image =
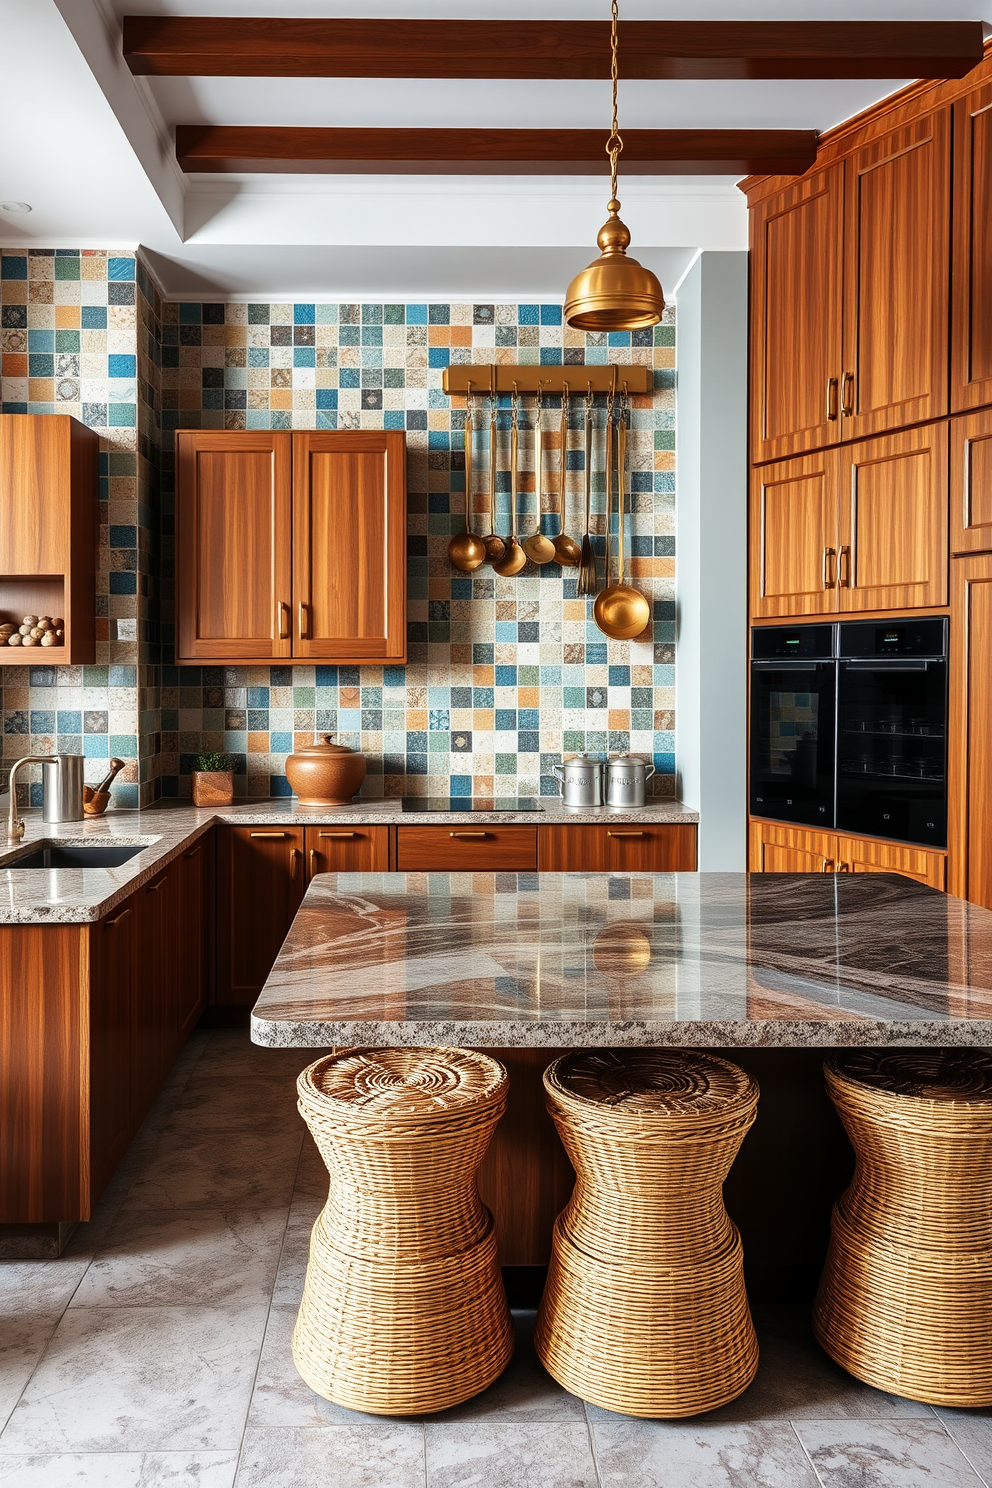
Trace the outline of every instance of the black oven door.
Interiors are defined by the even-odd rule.
[[[769,661],[751,661],[750,814],[832,830],[835,824],[835,767],[836,662],[826,660],[791,664]]]

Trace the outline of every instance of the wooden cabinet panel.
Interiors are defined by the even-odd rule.
[[[398,432],[301,432],[293,435],[294,539],[294,585],[298,628],[293,647],[295,656],[330,658],[353,662],[404,661],[406,654],[406,505],[405,436]]]
[[[751,518],[750,522],[751,610],[754,618],[832,613],[836,606],[835,589],[838,567],[838,500],[840,452],[829,450],[757,469],[752,472]]]
[[[136,1102],[132,1093],[131,1025],[136,976],[136,916],[132,902],[125,902],[90,931],[90,1072],[90,1199],[95,1203],[124,1155],[133,1133]]]
[[[951,285],[951,374],[950,407],[954,411],[992,404],[992,249],[989,238],[989,224],[992,219],[992,84],[988,83],[953,105],[954,167],[952,242],[954,255]]]
[[[794,187],[758,205],[751,213],[752,419],[753,460],[767,460],[830,444],[839,438],[839,380],[841,372],[841,283],[843,235],[843,163],[808,175]]]
[[[645,872],[694,871],[696,866],[696,827],[692,824],[640,824],[618,823],[612,827],[605,823],[541,825],[538,830],[538,866],[541,871],[552,872],[580,871]]]
[[[537,828],[524,825],[488,826],[475,828],[416,826],[397,827],[397,871],[530,871],[537,868]]]
[[[992,767],[992,554],[956,559],[952,565],[950,702],[949,717],[949,859],[951,866],[950,891],[976,903],[992,909]]]
[[[250,1005],[256,1000],[300,904],[305,887],[303,827],[280,829],[222,826],[217,829],[216,850],[217,874],[217,954],[215,996],[219,1004]]]
[[[351,828],[327,826],[305,827],[305,844],[307,855],[308,877],[321,872],[384,872],[389,870],[389,827],[384,825]]]
[[[946,854],[904,845],[842,836],[838,840],[838,871],[855,872],[880,872],[897,873],[941,890],[945,887]]]
[[[178,969],[176,999],[179,1045],[184,1044],[203,1013],[209,994],[210,969],[212,963],[210,929],[213,917],[209,912],[208,897],[212,900],[214,883],[211,834],[205,834],[182,853],[178,861]]]
[[[237,433],[181,431],[176,438],[177,660],[189,662],[220,662],[237,659],[274,660],[290,656],[292,647],[291,496],[291,434],[279,432]]]
[[[950,455],[950,541],[952,554],[992,550],[992,410],[985,410],[949,420]]]
[[[943,423],[870,440],[844,451],[843,456],[838,606],[842,612],[946,605],[947,601],[947,428]]]
[[[856,150],[846,161],[847,193],[844,280],[844,360],[841,393],[841,439],[851,439],[939,417],[947,412],[950,209],[950,135],[948,110],[937,110]]]
[[[148,1108],[174,1061],[179,1048],[179,1024],[177,998],[178,954],[178,868],[174,862],[131,897],[137,922],[135,932],[140,974],[135,977],[131,1008],[131,1075],[136,1127]]]
[[[751,872],[772,872],[805,873],[835,871],[838,857],[838,839],[835,834],[752,820],[749,831],[749,867]]]

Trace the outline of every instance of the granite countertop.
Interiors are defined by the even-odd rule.
[[[675,874],[321,874],[314,879],[252,1014],[252,1039],[273,1047],[408,1044],[568,1047],[638,1045],[745,1046],[962,1045],[992,1047],[992,913],[895,875]]]
[[[649,802],[644,808],[625,810],[565,810],[559,798],[541,798],[541,812],[403,812],[398,798],[361,800],[344,807],[300,808],[293,798],[251,800],[220,808],[196,808],[188,803],[163,803],[142,811],[110,811],[102,817],[55,825],[43,823],[39,810],[22,812],[27,831],[20,846],[0,850],[0,924],[70,924],[97,921],[164,869],[170,861],[216,823],[269,826],[299,826],[346,822],[356,825],[392,824],[441,826],[449,822],[532,824],[588,821],[684,823],[698,822],[698,814],[669,799]],[[121,867],[47,870],[11,870],[7,865],[42,842],[139,846],[141,851]]]

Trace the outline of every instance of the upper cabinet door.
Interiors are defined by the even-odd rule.
[[[992,408],[950,419],[950,527],[951,551],[955,554],[992,550]]]
[[[838,471],[840,455],[836,449],[824,451],[757,469],[753,473],[750,517],[751,611],[753,618],[831,613],[835,609],[838,566]]]
[[[947,410],[950,203],[949,110],[936,111],[865,146],[846,159],[847,189],[844,312],[844,358],[841,385],[841,439],[848,440],[941,417]]]
[[[231,660],[277,660],[292,655],[291,513],[291,434],[278,432],[236,433],[197,431],[176,434],[177,661],[222,663]]]
[[[401,432],[327,431],[293,434],[294,568],[294,656],[333,659],[348,663],[404,662],[406,658],[406,438]]]
[[[947,520],[947,433],[946,422],[873,439],[841,451],[841,523],[837,605],[842,612],[940,606],[947,604],[948,582]]]
[[[954,260],[951,288],[951,411],[992,404],[992,243],[988,226],[992,220],[992,84],[987,84],[953,106],[954,166],[953,236]]]
[[[843,163],[807,176],[794,187],[758,205],[751,213],[752,458],[758,462],[825,446],[840,438],[840,380],[842,368],[841,270],[843,245]]]

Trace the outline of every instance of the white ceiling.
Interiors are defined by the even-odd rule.
[[[0,200],[27,201],[31,214],[0,213],[0,244],[99,247],[144,244],[167,293],[179,297],[501,297],[560,294],[571,273],[591,258],[607,195],[605,178],[182,176],[173,158],[173,130],[177,123],[431,125],[595,126],[609,122],[607,82],[133,78],[120,56],[119,21],[124,14],[416,17],[607,17],[609,0],[410,0],[292,0],[0,0],[0,29],[5,127],[0,133]],[[828,128],[902,85],[903,80],[621,82],[621,125]],[[697,248],[736,249],[747,244],[744,201],[730,178],[628,177],[620,189],[636,255],[655,269],[671,293]],[[830,0],[829,4],[743,0],[620,0],[624,18],[761,19],[992,19],[992,0]]]

